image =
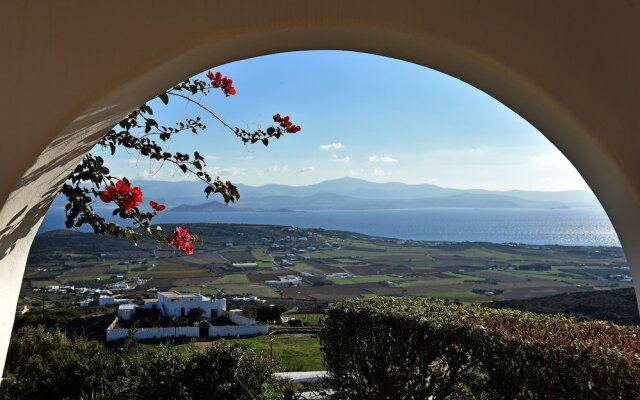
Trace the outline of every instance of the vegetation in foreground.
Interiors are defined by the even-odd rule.
[[[138,399],[142,400],[211,399],[282,400],[289,389],[281,382],[274,378],[268,360],[262,355],[248,349],[241,344],[222,341],[215,342],[202,351],[179,351],[173,347],[162,346],[152,352],[142,351],[135,342],[129,339],[118,350],[108,350],[98,342],[77,338],[72,339],[61,333],[49,334],[38,328],[26,327],[12,338],[4,378],[0,387],[0,399]]]
[[[549,399],[556,400],[589,399],[628,399],[640,397],[640,328],[624,327],[600,321],[580,322],[573,317],[539,315],[526,312],[460,305],[416,299],[369,297],[339,302],[327,312],[320,335],[320,344],[328,377],[324,382],[325,387],[333,391],[334,399],[472,399],[476,400]],[[251,339],[257,352],[232,341],[215,341],[199,351],[194,346],[160,347],[144,351],[130,338],[117,350],[108,350],[96,342],[70,338],[61,333],[48,334],[40,329],[25,328],[12,339],[5,380],[0,387],[0,399],[103,399],[120,398],[143,399],[238,399],[285,400],[292,390],[273,378],[269,360],[265,355],[269,337]],[[311,357],[309,353],[302,352],[299,357]],[[308,339],[303,347],[311,347]]]
[[[321,343],[329,376],[326,383],[336,392],[336,399],[492,399],[631,399],[640,397],[640,329],[620,326],[600,321],[580,322],[571,317],[542,315],[512,310],[496,310],[485,307],[456,305],[410,299],[369,298],[345,301],[329,310],[321,336]]]

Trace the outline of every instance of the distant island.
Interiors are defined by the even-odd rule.
[[[173,182],[161,181],[144,181],[145,195],[169,206],[171,211],[182,212],[271,211],[354,210],[407,209],[428,208],[459,208],[482,209],[493,208],[510,209],[521,208],[544,209],[557,209],[595,207],[601,207],[592,192],[577,190],[551,192],[514,190],[508,191],[493,191],[477,189],[459,189],[445,188],[429,184],[409,184],[397,182],[378,183],[352,178],[341,178],[304,186],[294,186],[271,184],[259,186],[237,185],[242,197],[238,203],[225,206],[215,197],[208,201],[203,201],[204,194],[202,185],[196,182],[186,181]],[[64,206],[64,199],[59,198],[53,206]]]
[[[276,208],[272,209],[256,208],[252,208],[236,207],[232,205],[224,205],[223,203],[215,201],[211,201],[197,205],[183,204],[169,209],[169,211],[178,212],[294,212],[296,211],[286,208]]]

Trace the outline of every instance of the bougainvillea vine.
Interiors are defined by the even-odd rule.
[[[271,139],[279,139],[286,133],[298,133],[302,128],[292,123],[289,116],[274,115],[273,119],[278,125],[252,131],[231,126],[201,100],[215,90],[219,90],[227,97],[237,94],[232,79],[219,72],[208,71],[205,75],[208,80],[187,79],[157,96],[158,102],[151,101],[137,108],[124,118],[100,140],[99,145],[114,155],[119,147],[162,165],[173,165],[176,170],[194,177],[204,183],[204,193],[206,197],[216,193],[220,194],[225,204],[237,202],[241,197],[236,186],[229,180],[223,181],[217,176],[211,176],[206,167],[206,159],[197,151],[187,153],[166,151],[162,144],[179,134],[190,133],[196,135],[208,129],[201,116],[187,117],[180,121],[169,124],[157,122],[151,104],[162,104],[166,106],[172,98],[191,104],[230,131],[244,144],[262,143],[266,147]],[[88,153],[74,169],[59,192],[68,199],[65,208],[66,219],[65,223],[68,228],[78,228],[87,224],[96,234],[132,239],[136,245],[144,233],[150,236],[158,243],[164,243],[174,247],[186,254],[194,254],[194,245],[202,241],[198,236],[188,232],[185,227],[176,227],[172,237],[167,237],[160,226],[152,225],[152,220],[167,207],[155,201],[149,201],[150,212],[141,207],[144,193],[140,187],[132,185],[126,177],[113,177],[106,166],[103,158],[93,153]],[[130,226],[121,226],[114,222],[109,222],[94,210],[93,203],[98,199],[107,204],[113,203],[116,207],[112,215],[131,222]]]

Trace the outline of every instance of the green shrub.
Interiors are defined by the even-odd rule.
[[[273,377],[267,358],[239,344],[222,341],[213,342],[204,351],[178,352],[175,348],[163,345],[156,352],[143,352],[132,338],[128,338],[120,349],[110,351],[98,342],[81,339],[71,339],[62,333],[48,334],[41,328],[24,328],[12,337],[4,379],[0,387],[0,399],[113,399],[162,400],[187,399],[191,400],[210,399],[222,400],[277,399],[278,393],[285,393],[285,385]]]
[[[276,388],[280,384],[273,376],[267,359],[255,352],[248,350],[245,345],[223,341],[214,341],[202,351],[194,350],[185,354],[178,352],[175,348],[162,345],[158,351],[150,352],[138,352],[135,357],[131,357],[124,373],[112,390],[115,398],[121,398],[145,400],[199,399],[234,400],[254,399],[260,396],[263,387]]]
[[[9,399],[47,399],[78,398],[84,393],[101,391],[117,378],[120,367],[120,363],[109,351],[96,341],[89,341],[79,338],[72,339],[61,333],[48,334],[40,327],[26,327],[13,335],[8,352],[4,378],[0,387],[0,398]]]
[[[572,318],[559,316],[545,316],[510,310],[496,310],[475,306],[449,305],[421,300],[389,298],[367,298],[344,301],[329,310],[320,338],[329,375],[325,383],[335,390],[337,399],[424,399],[431,396],[435,399],[629,399],[640,397],[639,329],[622,327],[602,322],[581,323]]]

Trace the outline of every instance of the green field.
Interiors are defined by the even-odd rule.
[[[189,228],[200,235],[205,242],[198,246],[193,256],[185,256],[171,249],[161,249],[154,243],[142,244],[137,248],[120,241],[74,232],[48,232],[36,238],[25,273],[24,297],[27,289],[52,282],[100,285],[111,281],[114,275],[139,276],[147,281],[127,294],[133,297],[151,297],[148,288],[217,294],[225,296],[252,294],[295,310],[301,301],[323,308],[329,303],[348,298],[373,295],[431,297],[472,302],[486,302],[502,298],[512,300],[557,294],[630,287],[632,283],[613,279],[608,276],[629,273],[621,248],[545,246],[481,243],[460,243],[405,241],[372,237],[346,232],[299,228],[295,230],[284,226],[217,224],[191,224]],[[283,279],[287,274],[301,277],[300,286],[273,288],[267,286],[263,281]],[[346,279],[326,278],[334,273],[349,273],[354,276]],[[474,294],[490,291],[499,292],[496,296]],[[248,262],[256,262],[258,266],[238,266]],[[233,236],[234,246],[226,246]],[[308,239],[301,245],[300,236]]]
[[[270,359],[270,340],[273,340],[273,359],[275,371],[313,371],[324,370],[323,357],[320,346],[319,338],[315,335],[305,334],[281,334],[277,335],[264,335],[250,338],[230,339],[217,339],[241,343],[258,352],[268,359]],[[206,342],[195,342],[185,344],[177,345],[176,348],[179,352],[184,353],[198,349],[204,349],[210,343]],[[158,348],[159,344],[142,344],[143,351],[154,351]]]
[[[36,288],[44,288],[48,286],[60,286],[61,284],[60,282],[53,280],[35,280],[31,281],[31,287]]]
[[[273,259],[265,250],[261,249],[252,249],[251,252],[257,263],[260,267],[270,268],[273,267]]]
[[[287,314],[284,316],[297,319],[302,321],[303,325],[306,326],[320,326],[320,322],[323,317],[323,314],[297,314],[293,313],[295,314]]]
[[[365,283],[379,282],[392,281],[399,279],[388,275],[369,275],[367,276],[356,276],[349,278],[329,278],[328,280],[335,284],[342,285],[347,285]]]
[[[247,283],[249,282],[245,274],[243,273],[239,273],[235,274],[231,274],[225,275],[223,277],[216,279],[211,282],[211,284],[215,285],[228,284],[236,284]]]
[[[273,340],[273,361],[278,365],[277,369],[281,371],[311,371],[324,370],[323,358],[318,337],[314,335],[300,334],[283,334],[271,336]],[[250,348],[262,352],[269,358],[270,336],[266,335],[252,338],[242,339],[232,339],[232,341],[236,341],[247,344]]]

